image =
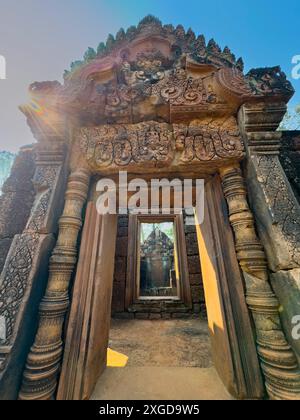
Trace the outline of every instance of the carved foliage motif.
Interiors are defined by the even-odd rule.
[[[267,155],[261,155],[254,158],[254,162],[257,167],[257,172],[258,178],[261,184],[272,215],[273,223],[277,225],[288,240],[285,245],[288,246],[293,260],[296,264],[300,264],[300,227],[298,222],[299,220],[299,206],[294,197],[288,189],[282,173],[282,168],[277,156]]]
[[[232,157],[235,158],[242,158],[244,154],[244,149],[237,126],[236,126],[234,118],[227,120],[224,124],[220,125],[214,123],[206,124],[202,124],[198,122],[192,122],[188,127],[182,124],[178,125],[174,125],[174,132],[177,150],[182,151],[181,162],[190,162],[194,160],[204,161],[209,161]]]
[[[126,125],[104,126],[93,128],[83,128],[79,135],[81,147],[86,154],[88,162],[97,167],[113,165],[126,166],[132,163],[138,164],[147,162],[156,164],[165,163],[172,161],[174,154],[175,144],[173,134],[168,124],[161,124],[152,122],[150,123],[142,123],[134,125]]]
[[[59,165],[41,165],[37,167],[34,178],[34,182],[36,186],[36,198],[34,206],[26,228],[23,233],[15,239],[14,246],[8,256],[8,259],[0,278],[0,316],[4,316],[6,339],[0,341],[0,370],[5,369],[7,359],[9,354],[5,352],[1,354],[1,346],[8,346],[13,344],[13,336],[14,330],[24,297],[29,285],[30,277],[33,267],[33,262],[36,257],[40,240],[40,232],[44,225],[50,202],[56,177],[60,167]]]
[[[36,198],[35,203],[33,207],[32,212],[27,225],[27,230],[39,231],[43,226],[44,221],[48,210],[49,204],[51,197],[54,184],[58,173],[60,169],[60,166],[38,166],[33,180],[36,190]]]
[[[187,71],[180,67],[171,72],[168,78],[159,83],[153,88],[152,93],[155,93],[159,95],[172,106],[201,105],[224,103],[215,93],[211,84],[206,87],[204,83],[205,78],[188,76]]]
[[[188,107],[193,107],[193,112],[201,109],[215,111],[219,109],[226,110],[226,101],[215,93],[213,77],[208,81],[207,77],[194,76],[190,76],[186,70],[179,66],[172,70],[165,70],[159,67],[159,61],[155,59],[154,63],[146,61],[146,70],[135,70],[138,66],[125,61],[122,65],[118,82],[114,81],[105,84],[95,81],[91,82],[89,96],[86,95],[86,88],[76,93],[77,101],[82,104],[82,109],[85,114],[91,116],[97,120],[104,120],[111,122],[121,119],[121,122],[130,122],[132,119],[132,107],[144,101],[149,101],[159,105],[165,105],[180,110],[182,112]],[[135,112],[140,111],[136,108]]]
[[[220,124],[214,122],[205,124],[198,121],[192,122],[189,126],[182,124],[171,126],[167,124],[152,122],[133,125],[106,125],[93,128],[82,128],[78,135],[81,148],[84,152],[91,167],[97,170],[111,165],[126,166],[137,164],[160,165],[166,166],[172,164],[176,157],[176,152],[180,153],[179,162],[185,164],[194,161],[208,161],[232,158],[241,159],[244,154],[244,149],[234,117]]]
[[[5,275],[2,280],[0,290],[0,316],[4,316],[6,321],[6,340],[0,340],[0,345],[9,345],[10,341],[12,335],[16,317],[27,287],[28,277],[32,267],[32,262],[38,245],[39,239],[38,234],[24,234],[19,236],[12,254],[9,255],[8,265],[5,270]]]

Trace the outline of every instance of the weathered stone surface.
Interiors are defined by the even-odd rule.
[[[300,205],[300,131],[284,131],[282,134],[281,147],[281,151],[279,157],[281,163],[289,181],[295,195]]]
[[[5,261],[9,250],[13,239],[9,238],[4,238],[6,239],[0,239],[0,272],[1,272],[4,266]]]
[[[127,256],[128,244],[128,238],[126,237],[120,237],[117,239],[116,250],[116,257],[125,257]]]
[[[200,314],[201,310],[201,305],[198,303],[197,303],[193,305],[193,312],[196,314]]]
[[[280,302],[280,313],[286,335],[296,354],[300,364],[300,339],[297,340],[292,337],[292,327],[293,329],[292,321],[293,317],[300,316],[300,269],[293,269],[295,270],[281,271],[271,274],[271,278],[272,286]]]
[[[0,206],[1,210],[0,217],[0,238],[6,238],[8,237],[13,238],[14,235],[22,232],[30,214],[31,207],[33,203],[34,196],[33,191],[25,191],[19,190],[16,192],[6,192],[0,199]]]
[[[190,274],[199,274],[201,273],[200,262],[199,256],[189,256],[188,259],[188,265]]]
[[[3,187],[3,193],[0,197],[0,273],[2,271],[9,248],[15,234],[20,234],[23,230],[29,217],[34,198],[34,189],[32,180],[35,169],[35,163],[32,156],[34,155],[32,147],[25,147],[20,151],[15,160],[12,168],[10,177],[6,181]]]
[[[127,227],[128,229],[128,216],[120,216],[118,219],[118,232],[120,228],[122,228]]]
[[[192,299],[193,303],[198,303],[203,302],[205,301],[204,292],[203,286],[191,286],[191,291]]]
[[[128,320],[134,319],[135,317],[134,313],[124,312],[120,313],[115,313],[114,316],[115,319]]]
[[[19,153],[16,157],[11,170],[11,175],[6,181],[3,186],[3,193],[11,192],[24,191],[32,192],[33,190],[32,178],[34,174],[35,167],[34,156],[34,148],[31,146],[25,147],[21,149]]]
[[[157,320],[161,319],[161,314],[159,313],[150,313],[149,315],[149,319],[152,320]]]
[[[256,223],[260,238],[264,246],[268,259],[269,268],[274,272],[282,270],[297,268],[300,264],[300,243],[299,239],[300,231],[300,208],[277,157],[269,156],[254,156],[252,160],[247,162],[247,180],[249,191],[250,204],[254,211]]]
[[[202,275],[200,274],[190,274],[189,277],[190,281],[190,285],[193,286],[198,286],[200,287],[203,283],[202,279]]]
[[[163,167],[168,167],[168,171],[172,172],[186,169],[192,164],[197,168],[201,168],[209,162],[211,170],[218,168],[222,163],[234,160],[241,160],[244,156],[244,148],[235,117],[217,119],[212,122],[197,120],[192,121],[188,124],[175,124],[159,123],[155,121],[150,121],[133,124],[104,125],[96,127],[81,128],[76,135],[76,140],[80,147],[82,153],[91,169],[104,173],[118,173],[121,168],[125,168],[134,172],[144,173],[158,166]],[[199,139],[204,138],[210,143],[210,147],[204,148]]]
[[[177,312],[179,313],[172,313],[172,318],[177,319],[186,319],[190,318],[190,314],[188,313],[183,313]]]
[[[115,264],[115,268],[114,277],[115,282],[120,283],[124,283],[125,285],[126,275],[126,269],[127,265],[126,260],[125,258],[116,258]]]
[[[199,251],[198,248],[198,244],[196,234],[187,234],[186,236],[187,254],[192,256],[193,255],[198,255]]]
[[[118,236],[121,237],[127,237],[128,235],[128,228],[126,227],[119,227],[118,230]]]
[[[64,187],[63,161],[64,157],[63,149],[51,144],[47,146],[34,146],[34,161],[33,159],[33,148],[22,149],[14,164],[11,175],[3,189],[2,203],[7,212],[0,215],[7,218],[8,223],[1,217],[0,222],[0,235],[7,235],[9,239],[14,236],[0,279],[0,315],[5,317],[7,335],[5,341],[0,342],[0,398],[15,399],[18,392],[23,368],[29,349],[32,344],[38,320],[38,309],[48,276],[48,263],[51,251],[53,247],[59,214],[63,204],[61,197]],[[6,391],[1,393],[2,387]]]
[[[149,319],[149,314],[147,313],[136,313],[135,315],[135,319],[144,320]]]
[[[205,304],[201,304],[200,307],[200,314],[201,318],[207,320],[207,309]]]
[[[112,307],[112,313],[119,312],[124,312],[125,308],[125,284],[114,282],[113,287]]]

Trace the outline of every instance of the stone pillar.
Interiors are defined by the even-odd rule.
[[[0,279],[0,320],[1,324],[0,349],[0,399],[16,399],[18,394],[24,366],[28,352],[32,343],[37,325],[36,321],[39,303],[43,295],[47,276],[47,262],[54,245],[54,235],[56,231],[58,217],[61,211],[61,194],[65,186],[65,152],[63,144],[57,140],[52,142],[44,142],[35,146],[36,162],[36,169],[33,179],[36,195],[27,224],[23,232],[15,236],[9,251]],[[14,224],[18,225],[18,220],[14,220]]]
[[[269,112],[269,107],[262,108],[258,114],[251,104],[242,106],[239,117],[241,130],[242,130],[247,154],[247,159],[245,163],[245,172],[249,194],[249,201],[254,214],[257,228],[259,235],[266,252],[269,268],[271,272],[270,280],[274,291],[280,303],[280,315],[286,336],[294,350],[300,364],[300,340],[293,335],[293,319],[300,315],[300,206],[280,162],[279,157],[283,140],[281,131],[273,131],[277,125],[266,127],[264,121],[271,118],[276,121],[276,113]],[[273,110],[276,105],[270,106]]]
[[[271,288],[268,277],[267,263],[264,250],[257,236],[254,225],[254,220],[247,201],[247,194],[245,184],[239,164],[220,169],[224,192],[229,208],[230,220],[235,236],[237,257],[244,275],[246,287],[246,300],[253,317],[256,329],[257,339],[257,348],[268,394],[271,399],[299,400],[300,396],[300,373],[296,357],[285,337],[279,315],[279,303]]]
[[[63,348],[62,338],[64,321],[69,305],[69,290],[70,282],[77,260],[77,242],[82,223],[82,211],[87,198],[90,175],[86,169],[76,169],[69,177],[68,185],[65,197],[65,205],[63,214],[59,222],[59,236],[50,261],[49,270],[49,277],[46,292],[40,306],[40,319],[35,341],[28,356],[27,362],[23,377],[23,383],[19,396],[20,400],[48,400],[53,398],[57,385],[57,379],[60,367]]]

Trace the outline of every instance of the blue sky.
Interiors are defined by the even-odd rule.
[[[223,47],[227,44],[235,54],[244,58],[246,71],[253,67],[271,66],[280,64],[283,70],[291,77],[292,65],[291,60],[294,55],[300,55],[299,27],[300,9],[300,0],[216,0],[212,1],[192,0],[179,1],[175,0],[71,0],[0,0],[0,55],[5,56],[7,63],[7,80],[0,80],[0,149],[15,151],[23,144],[33,143],[33,139],[22,114],[18,111],[17,106],[26,101],[27,86],[34,81],[51,80],[61,80],[64,69],[68,68],[71,62],[82,57],[88,46],[97,47],[98,43],[107,38],[108,33],[114,34],[122,27],[126,28],[132,24],[136,24],[148,13],[158,16],[164,23],[183,24],[187,29],[191,27],[197,34],[203,33],[207,39],[213,38]],[[300,80],[292,80],[297,93],[291,101],[291,106],[300,103]]]

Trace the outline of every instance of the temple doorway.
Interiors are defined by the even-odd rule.
[[[63,367],[59,386],[58,399],[79,399],[102,398],[111,382],[134,384],[136,369],[143,369],[142,377],[146,383],[138,387],[142,390],[152,383],[164,384],[168,390],[172,383],[184,383],[177,374],[182,369],[189,369],[184,374],[197,390],[197,395],[189,394],[188,398],[206,398],[201,392],[203,382],[214,384],[212,389],[227,390],[227,397],[231,395],[235,398],[256,398],[263,394],[252,333],[245,335],[245,331],[251,332],[251,323],[246,305],[242,278],[235,252],[233,236],[219,179],[217,175],[206,182],[205,221],[201,224],[188,224],[184,213],[176,215],[147,216],[134,214],[100,216],[91,200],[87,207],[66,341]],[[123,368],[119,370],[109,365],[111,354],[123,359]],[[170,382],[163,382],[159,374],[155,377],[155,369],[165,369]],[[160,394],[173,399],[183,391],[179,386],[172,395]],[[209,345],[203,353],[203,345],[209,341]],[[187,349],[193,349],[191,360]],[[203,366],[203,354],[208,355]],[[210,394],[210,399],[221,395]],[[192,375],[190,369],[198,369]],[[217,388],[221,382],[225,388]],[[150,376],[147,380],[147,370]]]
[[[109,339],[107,367],[95,388],[92,399],[121,399],[160,399],[175,400],[232,399],[216,371],[213,363],[198,245],[196,227],[186,223],[186,215],[177,216],[167,215],[158,217],[146,216],[119,216],[118,223],[112,306],[112,318]]]
[[[133,399],[186,399],[231,399],[230,395],[225,388],[216,371],[213,363],[197,239],[196,227],[185,224],[185,215],[179,216],[165,215],[160,217],[140,216],[119,217],[115,263],[113,294],[112,315],[107,358],[107,368],[95,388],[92,399],[113,399],[120,400]]]

